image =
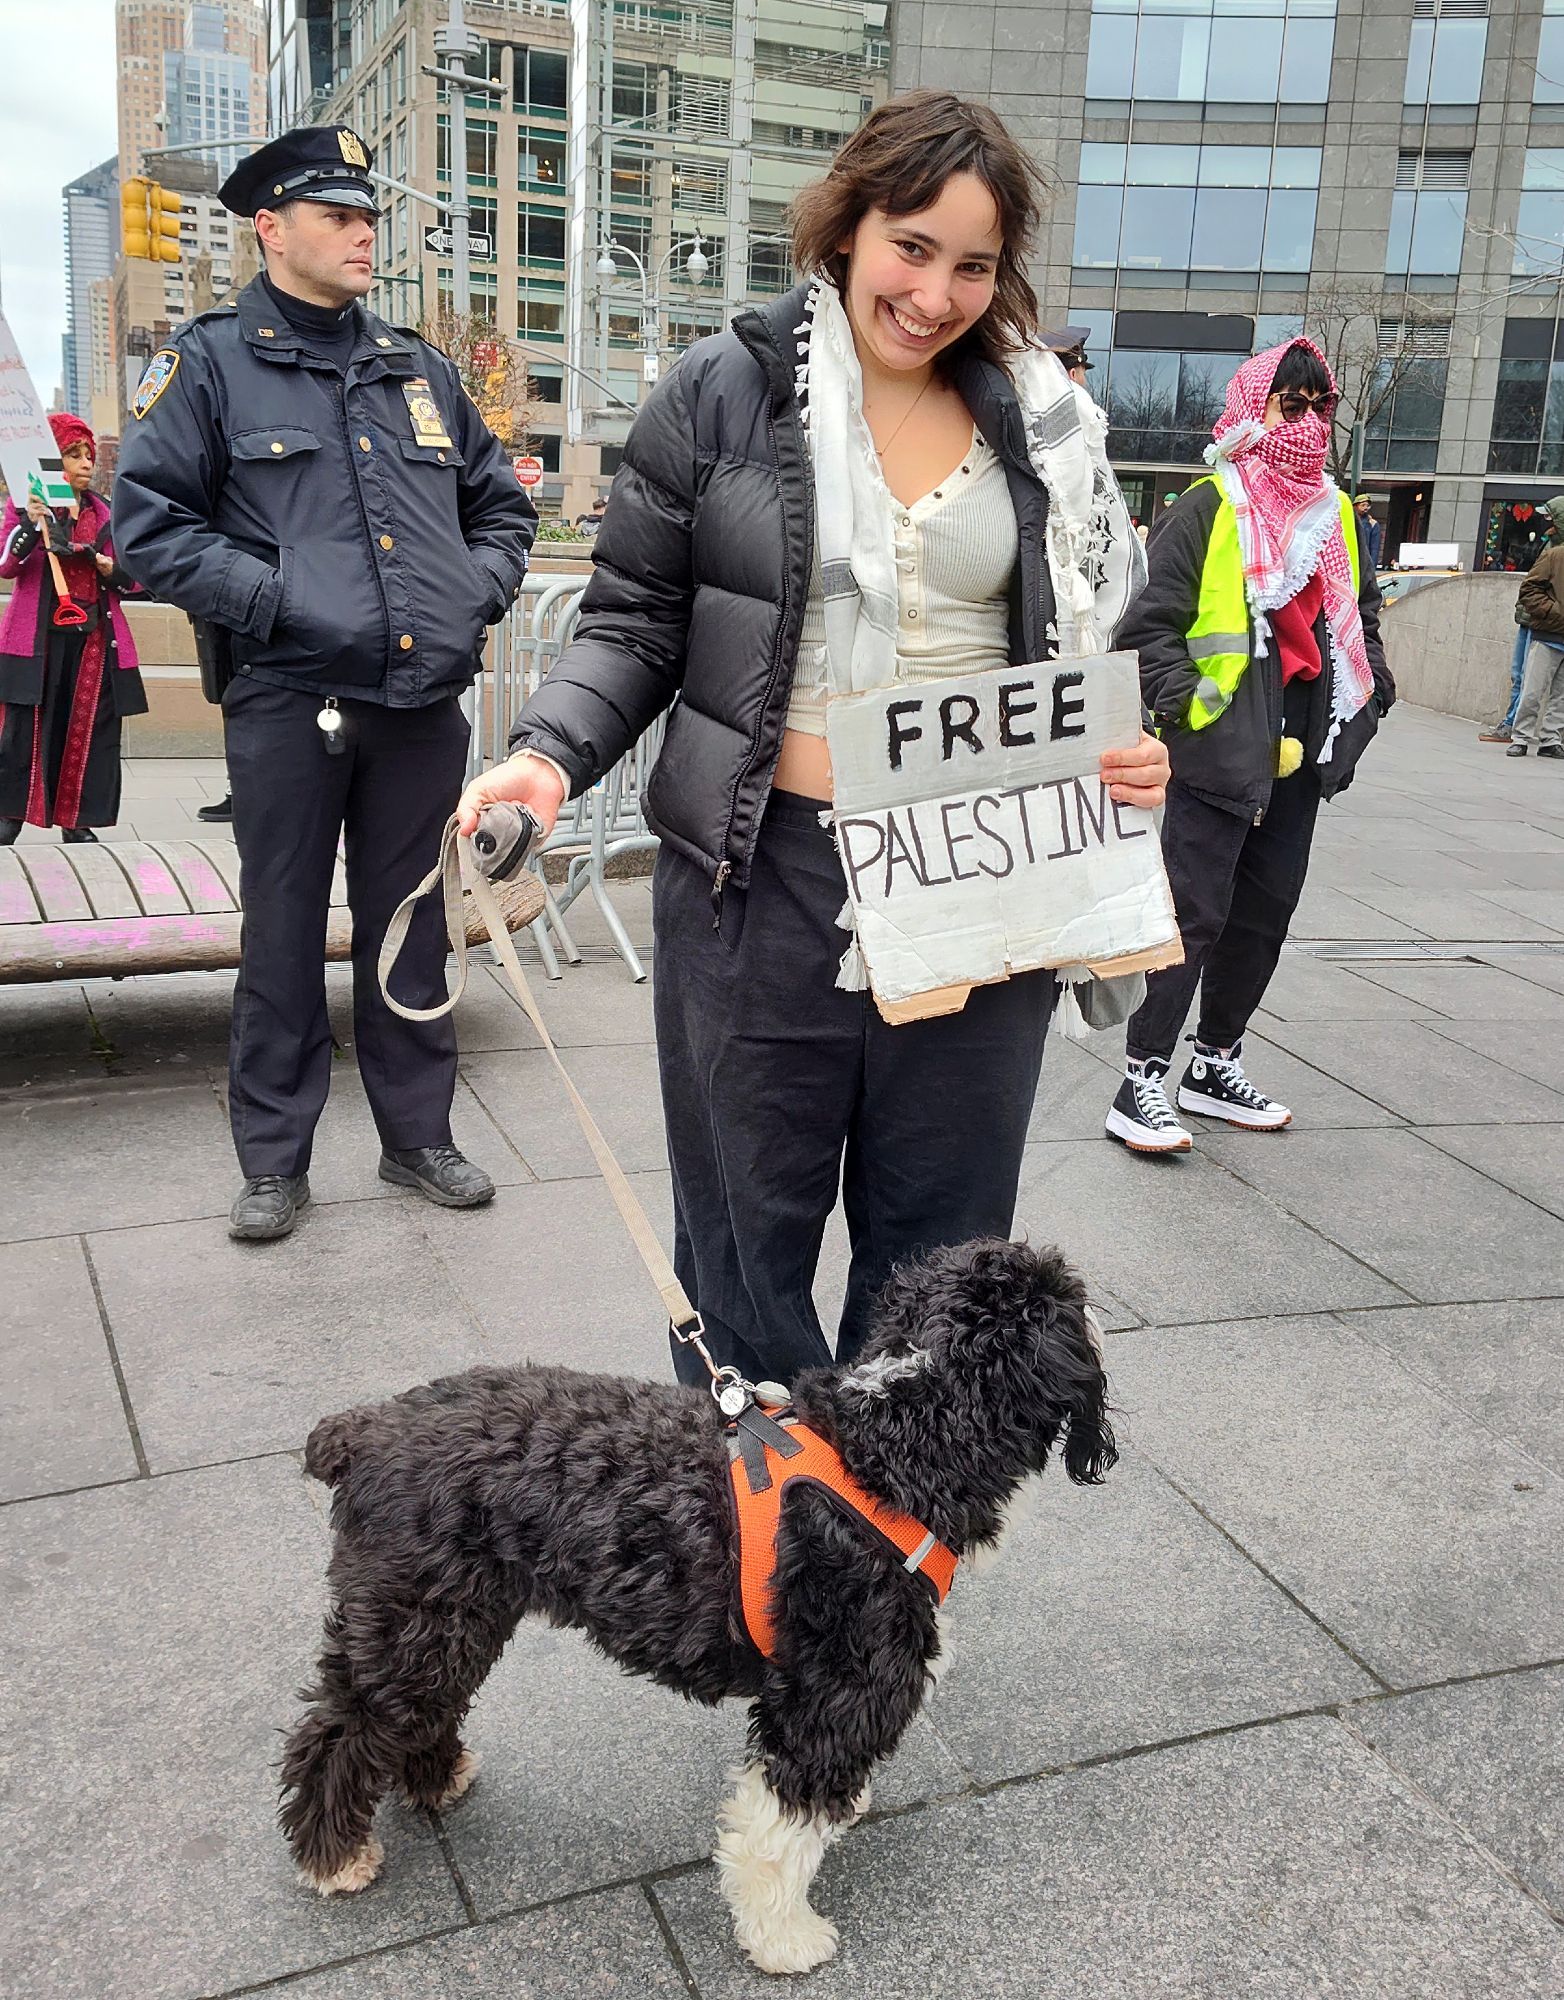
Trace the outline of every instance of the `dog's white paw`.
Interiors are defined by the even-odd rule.
[[[323,1897],[361,1892],[376,1879],[384,1858],[383,1844],[372,1835],[357,1854],[333,1874],[326,1877],[319,1877],[301,1870],[301,1880]]]
[[[810,1971],[834,1957],[839,1942],[836,1925],[807,1906],[790,1912],[784,1923],[741,1923],[735,1928],[739,1944],[758,1970],[773,1974],[798,1974]]]
[[[480,1758],[476,1751],[463,1747],[452,1770],[448,1784],[435,1806],[435,1810],[445,1810],[463,1798],[477,1777],[480,1766]]]

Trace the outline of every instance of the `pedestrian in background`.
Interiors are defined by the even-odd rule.
[[[1185,954],[1183,964],[1148,974],[1146,1000],[1127,1025],[1125,1077],[1106,1117],[1106,1132],[1138,1153],[1188,1150],[1192,1141],[1168,1102],[1165,1079],[1197,985],[1201,1000],[1192,1058],[1177,1091],[1178,1107],[1249,1129],[1278,1130],[1293,1114],[1250,1082],[1241,1064],[1242,1037],[1270,982],[1305,879],[1318,806],[1345,788],[1395,693],[1378,635],[1380,595],[1363,521],[1324,472],[1337,388],[1319,348],[1303,338],[1256,355],[1235,373],[1215,432],[1214,475],[1193,485],[1157,524],[1148,543],[1150,578],[1116,633],[1116,643],[1139,652],[1143,694],[1169,745],[1172,769],[1161,839]]]
[[[327,1098],[333,1047],[324,991],[324,938],[338,839],[344,835],[358,1065],[381,1140],[380,1177],[449,1207],[473,1207],[493,1198],[494,1182],[451,1143],[457,1045],[451,1020],[405,1021],[383,1003],[376,960],[391,913],[429,868],[466,765],[470,732],[458,698],[480,669],[485,626],[504,616],[523,578],[536,517],[498,440],[483,422],[447,356],[409,330],[388,325],[358,303],[371,286],[378,203],[365,144],[345,126],[288,132],[242,162],[220,192],[231,213],[254,219],[267,267],[230,305],[190,320],[148,364],[119,457],[113,514],[127,566],[161,597],[217,628],[234,668],[221,699],[245,924],[230,1043],[229,1110],[244,1184],[230,1214],[231,1234],[256,1240],[286,1235],[305,1201],[314,1128]],[[427,899],[415,914],[403,954],[406,1004],[423,1008],[443,998],[447,946],[441,909]]]
[[[1515,608],[1516,630],[1510,664],[1511,692],[1507,710],[1500,724],[1478,731],[1478,741],[1492,743],[1511,743],[1527,669],[1527,659],[1532,637],[1526,605],[1526,584],[1530,576],[1520,587]],[[1543,551],[1543,556],[1564,541],[1564,495],[1558,495],[1543,504],[1548,538]]]
[[[1380,566],[1380,561],[1383,538],[1383,526],[1373,514],[1368,496],[1360,494],[1354,502],[1355,513],[1365,532],[1370,563],[1377,570]]]
[[[1523,684],[1514,710],[1509,757],[1524,757],[1533,747],[1540,758],[1564,759],[1564,588],[1564,547],[1556,543],[1543,551],[1519,588],[1518,615],[1524,615],[1527,645]],[[1556,527],[1564,521],[1564,495],[1546,505]]]
[[[74,513],[51,510],[38,495],[27,499],[25,515],[8,499],[0,526],[0,576],[14,580],[0,630],[0,846],[15,843],[23,824],[61,828],[65,843],[94,842],[96,828],[113,826],[120,815],[122,719],[148,708],[133,640],[119,600],[138,589],[114,558],[108,504],[89,489],[97,454],[94,433],[81,418],[61,412],[48,417],[76,503]],[[67,594],[62,601],[56,582],[56,563]]]

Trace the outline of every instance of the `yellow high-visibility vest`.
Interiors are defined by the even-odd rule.
[[[1250,663],[1248,614],[1236,514],[1226,495],[1222,493],[1203,564],[1196,617],[1187,635],[1188,652],[1201,674],[1186,719],[1187,727],[1198,730],[1214,723],[1227,710]],[[1360,589],[1358,539],[1352,500],[1345,492],[1338,494],[1343,536],[1349,556],[1354,594]]]

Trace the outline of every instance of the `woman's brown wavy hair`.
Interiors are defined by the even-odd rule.
[[[1027,343],[1038,330],[1038,303],[1025,273],[1026,258],[1041,217],[1048,180],[989,108],[944,91],[918,90],[891,99],[879,107],[838,151],[827,174],[798,192],[790,207],[794,264],[801,274],[825,273],[845,295],[848,259],[838,248],[871,209],[896,218],[917,213],[934,204],[951,175],[967,171],[983,182],[997,205],[1002,242],[993,300],[985,315],[948,353],[968,347],[995,361]]]

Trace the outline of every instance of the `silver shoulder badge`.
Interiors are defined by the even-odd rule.
[[[173,379],[180,363],[180,357],[176,350],[164,347],[152,355],[131,401],[131,412],[137,420],[144,419]]]

